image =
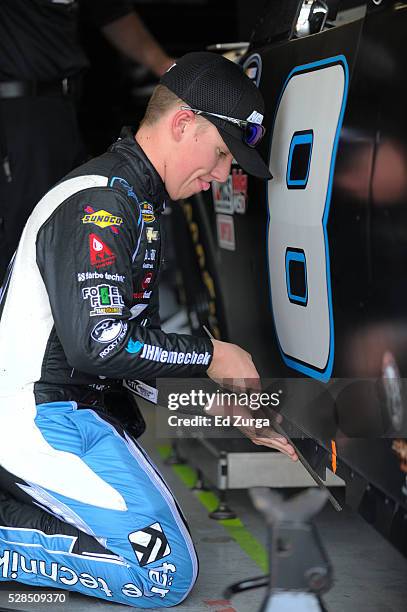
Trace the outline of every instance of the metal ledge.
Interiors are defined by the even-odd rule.
[[[293,463],[288,457],[277,451],[254,448],[247,453],[245,440],[239,441],[234,440],[235,450],[225,450],[228,441],[215,439],[211,440],[196,438],[179,438],[176,442],[177,449],[181,457],[185,458],[191,466],[200,471],[206,479],[220,490],[247,488],[258,486],[264,486],[276,488],[303,487],[312,487],[317,486],[315,482],[305,469],[299,462]],[[325,483],[329,487],[345,486],[343,480],[328,470]],[[242,450],[237,450],[240,445]]]

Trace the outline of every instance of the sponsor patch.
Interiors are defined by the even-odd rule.
[[[133,393],[151,402],[156,404],[158,400],[158,390],[144,382],[139,380],[124,380],[122,385]]]
[[[152,243],[152,242],[157,240],[159,235],[159,232],[156,230],[151,229],[153,228],[146,228],[146,236],[148,243]]]
[[[145,201],[140,204],[141,212],[144,222],[145,223],[151,223],[156,220],[155,219],[154,211],[153,206],[152,204]]]
[[[125,325],[127,329],[127,324],[123,323],[122,321],[118,321],[114,319],[104,319],[98,323],[93,329],[91,333],[91,338],[97,342],[102,343],[109,343],[115,340],[119,336],[122,331]]]
[[[148,289],[152,281],[153,275],[153,273],[151,272],[147,272],[149,273],[146,273],[141,284],[141,288],[144,290]]]
[[[170,554],[171,550],[167,539],[159,522],[156,522],[140,530],[130,533],[128,537],[140,566],[144,566],[159,560]]]
[[[140,358],[162,363],[191,365],[195,364],[208,365],[211,356],[209,352],[202,353],[198,353],[194,351],[185,353],[177,351],[171,351],[165,350],[161,347],[155,345],[151,345],[138,341],[134,341],[130,338],[125,350],[132,354],[140,353]]]
[[[152,291],[143,291],[139,292],[133,293],[133,299],[149,299],[151,296]]]
[[[123,224],[123,220],[120,216],[113,215],[107,211],[103,210],[95,211],[91,206],[87,206],[84,210],[85,214],[82,218],[82,223],[85,224],[91,223],[103,229],[104,228],[109,227],[111,231],[115,234],[119,233],[118,227]]]
[[[156,249],[146,249],[144,257],[144,261],[155,261],[156,255]]]
[[[131,354],[136,354],[140,352],[144,345],[144,343],[139,341],[135,341],[130,338],[126,348],[126,351]]]
[[[118,274],[114,273],[114,274],[106,272],[103,274],[95,271],[93,272],[83,272],[77,273],[77,281],[82,282],[88,280],[102,280],[102,279],[119,282],[125,282],[125,276]]]
[[[117,315],[121,315],[124,305],[122,297],[117,287],[111,285],[104,284],[91,287],[87,287],[81,290],[84,301],[89,299],[92,309],[90,312],[90,316],[98,316],[106,314]]]
[[[100,268],[112,265],[116,259],[115,255],[110,249],[97,235],[93,233],[89,235],[89,243],[90,261],[91,265],[99,269]]]
[[[118,345],[122,343],[125,336],[126,335],[128,326],[127,323],[122,323],[121,328],[118,335],[115,340],[114,340],[105,348],[99,353],[99,355],[102,359],[104,358],[112,352]]]

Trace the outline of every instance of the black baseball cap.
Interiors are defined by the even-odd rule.
[[[208,113],[212,113],[250,122],[261,125],[264,113],[264,101],[260,91],[244,72],[240,66],[219,54],[208,52],[191,52],[178,59],[160,79],[160,83],[169,89],[192,108]],[[268,179],[272,178],[270,171],[258,152],[243,141],[241,128],[233,123],[211,115],[202,114],[206,119],[215,125],[224,141],[240,166],[248,173],[258,177]]]

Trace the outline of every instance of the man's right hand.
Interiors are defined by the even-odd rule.
[[[234,344],[212,339],[214,349],[212,361],[207,371],[207,375],[218,384],[232,385],[242,389],[255,389],[260,388],[260,378],[250,354],[240,347]]]

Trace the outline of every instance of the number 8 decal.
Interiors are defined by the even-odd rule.
[[[272,307],[279,347],[286,365],[316,379],[327,381],[332,373],[334,353],[334,332],[327,227],[336,154],[346,101],[348,86],[348,69],[345,57],[341,55],[301,66],[292,70],[285,83],[276,111],[270,156],[270,168],[275,178],[268,183],[268,265]]]

